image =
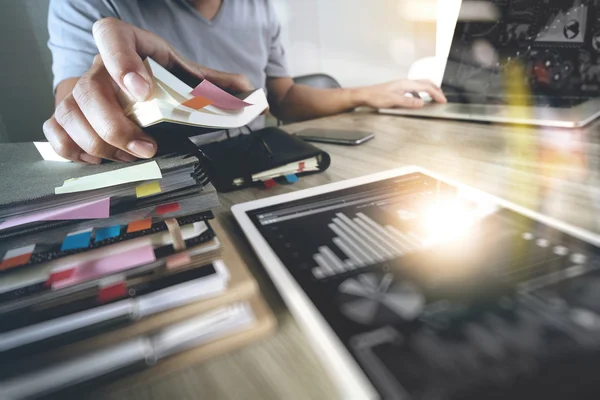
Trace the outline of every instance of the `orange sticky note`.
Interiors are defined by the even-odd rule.
[[[35,245],[27,246],[11,250],[6,253],[3,259],[0,263],[0,271],[19,266],[26,264],[30,259],[32,255]]]
[[[181,104],[185,106],[198,110],[208,105],[212,104],[212,101],[202,96],[196,96],[191,99]]]
[[[152,227],[152,220],[153,219],[150,218],[146,219],[132,222],[128,225],[127,232],[127,233],[131,233],[149,229]]]

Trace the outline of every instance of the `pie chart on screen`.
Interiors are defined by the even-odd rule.
[[[338,300],[341,313],[349,319],[357,323],[365,325],[378,325],[413,320],[420,315],[425,305],[425,298],[421,291],[409,281],[395,282],[393,273],[365,273],[360,275],[349,278],[342,282],[338,288]]]

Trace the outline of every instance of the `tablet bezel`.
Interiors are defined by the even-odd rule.
[[[273,250],[248,216],[248,212],[255,210],[358,186],[413,173],[422,173],[456,187],[465,196],[491,202],[531,218],[600,248],[600,236],[585,230],[543,215],[466,185],[459,183],[417,166],[408,166],[400,168],[284,194],[234,205],[231,210],[259,259],[271,278],[295,319],[301,326],[316,352],[344,399],[378,399],[379,394],[358,363],[345,346]]]

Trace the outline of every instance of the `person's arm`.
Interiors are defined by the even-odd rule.
[[[424,105],[423,99],[405,95],[420,92],[427,92],[436,102],[445,103],[446,99],[439,88],[429,81],[423,80],[401,80],[379,85],[347,89],[343,88],[337,89],[320,89],[294,83],[291,78],[269,78],[267,82],[271,112],[277,117],[282,120],[291,122],[322,117],[348,111],[360,106],[367,106],[375,108],[390,108],[395,107],[418,108]]]
[[[117,98],[118,91],[122,90],[139,101],[146,101],[152,92],[152,78],[143,63],[143,58],[150,57],[166,68],[186,74],[198,80],[207,79],[226,90],[244,92],[254,88],[243,75],[223,73],[184,60],[164,39],[152,33],[135,27],[114,18],[105,18],[93,24],[93,36],[100,55],[95,56],[92,66],[81,77],[62,80],[57,87],[56,97],[57,105],[53,116],[43,126],[44,134],[56,152],[69,160],[90,163],[100,163],[102,158],[126,162],[141,158],[150,158],[157,152],[156,141],[145,133],[126,116]]]
[[[269,42],[269,57],[265,71],[268,78],[266,83],[271,113],[282,120],[290,122],[316,118],[348,111],[360,106],[369,106],[375,108],[407,107],[412,108],[423,107],[424,101],[418,98],[405,96],[410,93],[427,92],[437,102],[447,102],[441,90],[429,81],[422,81],[400,80],[384,84],[366,87],[349,89],[321,89],[295,84],[290,76],[281,37],[281,24],[273,7],[269,4],[268,15],[270,37]]]

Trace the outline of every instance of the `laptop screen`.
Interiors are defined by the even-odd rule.
[[[442,88],[455,102],[457,97],[467,102],[476,102],[479,97],[501,97],[511,99],[515,105],[526,105],[530,96],[565,97],[590,97],[598,95],[600,88],[600,15],[598,11],[598,0],[463,0],[459,19],[455,31],[444,76]]]

